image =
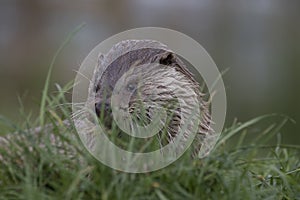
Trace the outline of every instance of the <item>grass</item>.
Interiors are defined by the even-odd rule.
[[[161,170],[144,174],[130,174],[114,170],[102,164],[93,158],[84,148],[77,136],[74,126],[67,126],[63,123],[63,119],[70,120],[71,105],[67,103],[64,94],[72,88],[72,83],[62,88],[57,85],[57,93],[51,96],[47,96],[44,116],[45,124],[52,124],[53,129],[49,135],[49,126],[45,125],[38,131],[34,128],[39,122],[40,118],[34,123],[30,123],[28,118],[24,116],[24,124],[17,125],[7,120],[2,122],[9,127],[11,133],[7,143],[0,146],[0,154],[2,158],[0,165],[0,199],[148,199],[273,199],[300,199],[300,146],[280,143],[280,129],[289,119],[283,116],[273,115],[262,116],[243,123],[235,123],[225,130],[218,142],[214,151],[207,157],[203,159],[192,159],[189,153],[184,154],[181,158],[169,166]],[[256,133],[251,132],[251,128],[265,126],[265,130],[257,130]]]
[[[66,199],[102,199],[107,200],[122,199],[158,199],[162,200],[171,199],[300,199],[300,145],[281,144],[281,129],[290,119],[284,116],[274,115],[261,116],[244,123],[236,122],[224,130],[215,148],[208,157],[201,159],[192,159],[189,151],[178,160],[164,169],[144,174],[130,174],[111,169],[95,159],[86,151],[78,137],[74,126],[71,121],[71,106],[64,95],[72,89],[72,82],[63,87],[56,85],[57,90],[55,94],[49,95],[48,90],[51,71],[58,54],[71,37],[66,40],[55,55],[50,67],[50,71],[47,77],[41,102],[40,115],[37,119],[32,120],[31,116],[21,110],[20,116],[24,117],[23,124],[17,124],[1,116],[0,121],[9,130],[6,134],[6,142],[0,140],[0,199]],[[66,125],[63,121],[69,121],[71,125]],[[75,33],[79,28],[77,28],[71,35]],[[0,136],[6,133],[0,132]]]
[[[44,124],[44,117],[46,101],[48,93],[49,85],[50,81],[50,77],[56,60],[58,56],[63,49],[70,41],[75,35],[78,31],[80,31],[85,24],[83,23],[77,27],[71,32],[70,32],[66,38],[55,53],[49,67],[49,70],[46,78],[42,96],[40,108],[40,126],[43,126]]]

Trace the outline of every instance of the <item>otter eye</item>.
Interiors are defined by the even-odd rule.
[[[135,84],[134,84],[131,83],[127,85],[127,90],[131,92],[135,90]]]

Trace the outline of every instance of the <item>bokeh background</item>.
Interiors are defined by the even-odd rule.
[[[76,71],[85,57],[98,43],[112,35],[128,29],[147,26],[155,26],[169,28],[185,33],[199,42],[209,53],[216,63],[220,71],[230,69],[223,77],[226,88],[228,101],[227,126],[236,118],[242,122],[264,114],[275,113],[286,114],[299,123],[300,117],[299,93],[300,57],[300,0],[232,0],[228,1],[214,0],[121,0],[117,1],[109,0],[74,0],[70,1],[52,0],[0,0],[0,115],[7,117],[17,122],[23,119],[20,115],[20,104],[18,98],[22,101],[26,112],[31,112],[34,117],[37,113],[41,95],[49,65],[54,53],[70,31],[83,22],[87,25],[76,35],[60,55],[55,66],[51,81],[51,91],[54,91],[54,83],[65,84],[75,78]],[[284,143],[300,143],[300,136],[298,124],[288,123],[282,131]]]

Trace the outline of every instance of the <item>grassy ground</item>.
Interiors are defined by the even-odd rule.
[[[54,143],[50,136],[47,126],[43,126],[38,135],[34,127],[42,123],[40,117],[34,122],[25,113],[21,113],[24,117],[24,123],[17,125],[2,117],[0,121],[10,129],[11,134],[8,143],[0,146],[0,154],[2,158],[0,165],[0,199],[114,199],[246,199],[300,199],[300,147],[280,143],[280,128],[290,120],[285,117],[273,115],[259,117],[244,123],[235,123],[229,128],[225,129],[214,150],[209,157],[202,159],[192,159],[189,152],[169,166],[161,170],[144,174],[130,174],[114,170],[102,164],[89,155],[76,136],[76,132],[74,126],[65,126],[61,120],[70,118],[70,106],[66,102],[64,93],[71,88],[71,84],[63,88],[58,87],[58,92],[52,96],[46,96],[43,118],[43,124],[51,124],[55,127],[52,132],[58,142]],[[254,126],[256,131],[252,132]]]

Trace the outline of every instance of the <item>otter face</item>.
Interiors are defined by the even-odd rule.
[[[111,128],[111,123],[113,120],[112,110],[117,111],[118,115],[122,116],[124,121],[131,117],[134,122],[143,125],[150,123],[151,119],[151,112],[154,106],[152,104],[154,103],[152,96],[156,94],[151,93],[153,82],[154,81],[151,77],[151,72],[153,75],[154,69],[149,63],[144,65],[132,66],[128,71],[121,75],[117,81],[113,83],[106,78],[108,77],[102,77],[102,87],[96,88],[96,100],[95,109],[96,113],[99,118],[104,117],[104,124],[109,128]]]
[[[159,127],[159,131],[160,143],[164,145],[169,143],[179,131],[182,122],[182,118],[187,115],[194,112],[193,102],[197,99],[199,94],[197,86],[188,71],[184,68],[183,63],[178,64],[178,60],[173,53],[155,49],[139,49],[141,50],[128,52],[117,59],[109,65],[95,88],[96,98],[95,110],[98,117],[103,120],[105,126],[110,129],[112,128],[112,122],[119,121],[129,121],[125,125],[125,129],[120,128],[126,132],[131,131],[134,124],[146,127],[158,118],[162,112],[165,116],[160,118],[155,126]],[[117,115],[113,115],[117,112]]]
[[[145,79],[149,72],[149,67],[147,70],[148,65],[152,63],[156,63],[160,62],[160,56],[167,51],[160,49],[140,49],[138,50],[130,51],[121,56],[114,60],[109,64],[99,80],[95,85],[94,89],[96,101],[95,106],[95,112],[100,119],[104,117],[107,122],[107,125],[110,126],[109,121],[112,121],[111,106],[111,100],[112,94],[116,87],[118,82],[123,88],[119,88],[119,92],[118,97],[120,100],[117,105],[124,110],[128,110],[132,113],[138,101],[138,97],[147,97],[139,92],[143,91],[141,87],[141,80],[147,81]],[[131,95],[130,101],[125,102],[124,99],[129,97],[127,96]],[[166,59],[163,63],[167,63]],[[148,84],[149,82],[149,76],[148,77]],[[151,83],[151,77],[150,80]]]

